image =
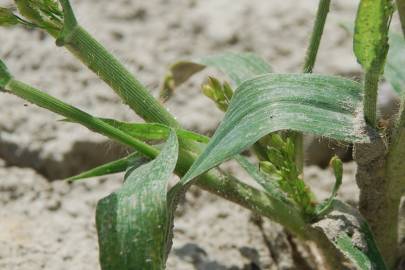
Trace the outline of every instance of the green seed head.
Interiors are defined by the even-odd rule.
[[[48,30],[61,30],[63,23],[63,13],[62,9],[59,4],[56,0],[14,0],[20,13],[23,16],[32,23]]]
[[[217,106],[220,110],[225,111],[227,110],[230,102],[230,100],[233,94],[233,90],[232,89],[228,83],[221,84],[221,82],[217,79],[213,77],[209,77],[208,80],[207,84],[203,85],[202,88],[203,94],[215,102]]]
[[[18,19],[13,13],[11,10],[6,8],[0,7],[0,26],[11,26],[15,25],[19,23]]]

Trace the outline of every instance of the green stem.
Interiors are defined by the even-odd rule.
[[[17,80],[11,79],[5,87],[5,90],[11,93],[37,105],[74,121],[92,130],[102,134],[110,138],[118,141],[136,149],[148,157],[153,158],[160,152],[153,147],[139,140],[95,117],[57,99],[50,96],[45,93]]]
[[[310,40],[309,45],[307,49],[306,56],[303,68],[303,73],[312,73],[316,60],[319,49],[320,44],[326,21],[330,8],[330,0],[320,0],[318,6],[316,17],[313,27],[313,29]],[[304,163],[304,149],[303,134],[299,133],[292,132],[290,136],[292,136],[294,141],[296,157],[295,158],[297,167],[300,172],[303,173]]]
[[[303,73],[312,73],[315,63],[320,44],[321,39],[324,29],[325,24],[330,8],[330,0],[320,0],[319,3],[315,21],[312,32],[308,49],[307,50],[306,57],[303,69]]]
[[[377,105],[378,89],[378,85],[380,76],[380,72],[372,68],[366,72],[365,76],[364,89],[364,112],[365,118],[368,124],[375,128],[377,125]]]
[[[180,126],[168,111],[149,93],[148,89],[137,80],[126,68],[85,30],[77,25],[73,30],[66,35],[63,40],[65,47],[69,50],[89,68],[94,72],[114,90],[122,99],[127,105],[146,121],[161,123],[176,128]]]

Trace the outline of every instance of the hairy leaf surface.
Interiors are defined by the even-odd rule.
[[[158,269],[164,269],[167,252],[167,242],[170,211],[167,200],[167,185],[176,165],[178,153],[178,142],[175,133],[171,133],[165,146],[157,158],[149,163],[129,172],[121,189],[115,192],[99,201],[96,212],[96,220],[100,250],[100,262],[103,270]]]
[[[262,137],[272,132],[283,130],[290,130],[313,134],[347,142],[368,142],[369,138],[361,110],[362,95],[361,90],[361,85],[353,81],[337,77],[309,74],[267,74],[244,82],[235,92],[228,109],[222,122],[205,150],[196,161],[182,181],[186,182],[239,153],[250,146]]]

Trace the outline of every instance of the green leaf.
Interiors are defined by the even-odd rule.
[[[343,233],[336,240],[336,245],[344,254],[346,256],[353,262],[354,262],[359,269],[371,269],[371,264],[366,255],[354,246],[352,242],[350,237],[347,234]]]
[[[167,255],[167,240],[170,223],[169,218],[172,209],[168,208],[167,193],[167,185],[177,162],[178,150],[178,143],[174,131],[169,137],[165,147],[155,160],[132,171],[127,175],[126,180],[121,189],[115,192],[99,201],[96,212],[96,221],[99,240],[101,268],[107,270],[164,269]]]
[[[195,61],[179,61],[171,66],[168,73],[165,78],[164,84],[160,94],[161,99],[166,100],[174,92],[175,88],[187,81],[190,77],[208,67],[216,68],[228,76],[233,81],[236,86],[240,85],[244,81],[252,78],[256,76],[272,72],[272,70],[269,64],[261,58],[252,53],[238,53],[228,52],[193,60]]]
[[[404,95],[405,89],[405,69],[403,68],[405,65],[405,41],[402,35],[394,32],[389,32],[389,45],[390,45],[387,57],[385,66],[384,75],[385,79],[390,83],[396,93],[400,96]],[[353,25],[346,23],[341,23],[342,27],[351,34],[353,34]]]
[[[384,75],[386,80],[390,83],[397,94],[401,96],[405,93],[405,68],[404,70],[405,63],[405,42],[404,37],[396,33],[390,33],[390,49],[388,53],[387,60],[385,67]]]
[[[6,65],[0,59],[0,91],[6,86],[11,79],[11,76]]]
[[[358,210],[338,200],[333,200],[332,211],[322,219],[312,224],[312,227],[318,231],[323,233],[336,248],[341,251],[344,256],[359,270],[387,270],[384,260],[378,249],[372,233],[366,221],[361,215]]]
[[[116,120],[113,119],[99,118],[103,121],[118,129],[119,129],[136,138],[142,140],[162,140],[167,139],[170,133],[171,129],[167,126],[162,124],[156,123],[129,123]],[[183,129],[175,129],[177,136],[185,139],[189,139],[198,142],[204,143],[208,143],[209,138],[203,135],[190,131]]]
[[[246,149],[262,137],[272,132],[283,130],[290,130],[322,136],[329,138],[350,142],[370,142],[361,110],[362,105],[361,85],[353,81],[337,77],[311,74],[267,74],[244,82],[235,92],[228,110],[222,122],[205,150],[194,163],[182,181],[187,182],[208,170]]]
[[[386,270],[387,268],[379,252],[372,234],[367,224],[365,222],[360,229],[360,231],[367,245],[367,248],[357,246],[353,239],[343,232],[339,234],[333,242],[334,245],[355,265],[357,269],[362,270]]]
[[[71,182],[94,177],[103,176],[107,175],[126,171],[130,167],[138,167],[148,161],[146,158],[137,152],[128,155],[128,156],[108,163],[101,165],[87,171],[81,173],[75,176],[73,176],[67,179],[66,180]]]
[[[379,69],[383,66],[388,48],[388,31],[393,9],[393,5],[391,0],[361,0],[359,6],[355,24],[354,43],[354,51],[358,61],[363,67],[367,71],[373,68]]]

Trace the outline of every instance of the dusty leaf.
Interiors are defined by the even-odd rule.
[[[353,142],[369,142],[367,128],[362,116],[361,107],[362,102],[361,85],[353,81],[338,77],[309,74],[267,74],[244,82],[237,88],[222,122],[204,151],[195,162],[183,180],[186,182],[225,161],[249,147],[262,137],[270,133],[282,130],[290,130],[317,135],[342,141]]]
[[[168,207],[167,194],[167,185],[175,167],[178,153],[178,142],[175,133],[171,133],[164,148],[155,160],[129,172],[121,189],[100,200],[97,205],[96,216],[96,222],[98,234],[100,251],[100,262],[103,270],[110,270],[155,269],[159,270],[164,269],[167,255],[167,240],[171,223],[169,219],[171,209]]]

